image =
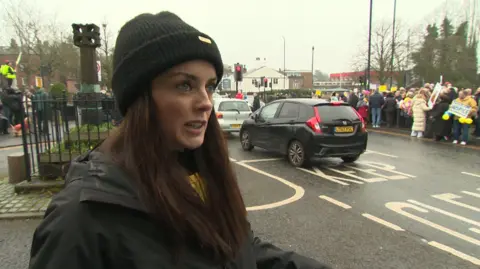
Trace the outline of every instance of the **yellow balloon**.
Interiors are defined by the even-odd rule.
[[[465,118],[459,118],[459,123],[464,124],[465,122]]]
[[[465,121],[466,124],[472,124],[473,122],[474,121],[470,118],[467,118]]]
[[[449,120],[450,118],[451,117],[447,114],[444,114],[442,117],[443,120]]]

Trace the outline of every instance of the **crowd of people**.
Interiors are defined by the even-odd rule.
[[[349,103],[353,107],[355,107],[361,116],[375,128],[379,128],[383,122],[382,119],[384,115],[386,119],[386,126],[389,127],[396,125],[407,128],[411,128],[411,136],[420,138],[424,137],[428,138],[432,138],[438,141],[442,140],[451,141],[455,144],[466,145],[469,139],[470,127],[474,126],[473,136],[480,140],[480,116],[478,108],[478,104],[480,100],[480,87],[474,92],[470,89],[460,89],[453,87],[451,83],[446,82],[438,93],[438,96],[434,91],[434,84],[425,84],[424,87],[407,89],[401,88],[394,92],[379,92],[378,90],[366,91],[361,91],[355,90],[341,94],[336,93],[333,97],[337,98]],[[466,107],[470,108],[467,117],[463,118],[450,113],[453,101]]]

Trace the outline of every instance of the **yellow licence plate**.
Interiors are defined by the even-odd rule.
[[[233,124],[232,123],[231,128],[240,128],[241,126],[241,124]]]
[[[340,133],[350,133],[354,131],[354,130],[353,126],[346,126],[342,127],[335,127],[335,132]]]

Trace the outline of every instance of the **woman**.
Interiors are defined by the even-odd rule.
[[[428,89],[422,88],[414,98],[412,102],[413,121],[411,137],[415,137],[422,138],[425,131],[426,125],[426,112],[432,109],[427,106],[428,94]]]
[[[72,162],[66,178],[66,187],[52,201],[41,224],[35,232],[31,252],[30,269],[45,268],[54,269],[73,268],[77,269],[134,268],[143,269],[168,268],[326,268],[320,263],[290,252],[285,252],[253,236],[247,218],[247,214],[212,105],[212,95],[223,74],[223,63],[216,43],[208,36],[200,32],[169,12],[154,14],[142,14],[126,23],[119,32],[114,53],[114,71],[112,85],[123,120],[117,131],[97,148]]]
[[[480,111],[478,108],[477,110],[477,114],[475,118],[475,130],[474,134],[476,138],[476,139],[480,139]],[[475,102],[476,100],[477,106],[480,106],[480,86],[476,91],[474,97]]]
[[[453,138],[454,136],[453,144],[457,144],[459,140],[461,140],[460,145],[466,145],[468,140],[469,132],[468,134],[470,125],[466,123],[460,123],[460,117],[454,115],[453,120]],[[468,96],[464,90],[458,92],[458,98],[453,102],[457,102],[468,107],[470,107],[470,111],[466,118],[472,118],[477,112],[478,107],[476,101],[471,97],[473,96]]]
[[[447,94],[443,93],[438,96],[439,101],[434,106],[430,114],[430,118],[432,119],[432,130],[434,137],[434,141],[439,141],[443,139],[447,141],[449,138],[452,128],[452,121],[448,120],[443,120],[443,116],[445,112],[449,109],[450,100]]]

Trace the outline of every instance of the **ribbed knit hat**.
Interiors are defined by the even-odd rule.
[[[157,14],[141,14],[129,21],[121,28],[116,41],[113,63],[114,67],[112,82],[113,91],[121,114],[125,115],[130,105],[147,90],[145,85],[149,85],[156,76],[177,65],[192,60],[206,60],[214,66],[219,83],[223,74],[223,64],[219,50],[213,39],[186,23],[175,14],[165,11]]]

